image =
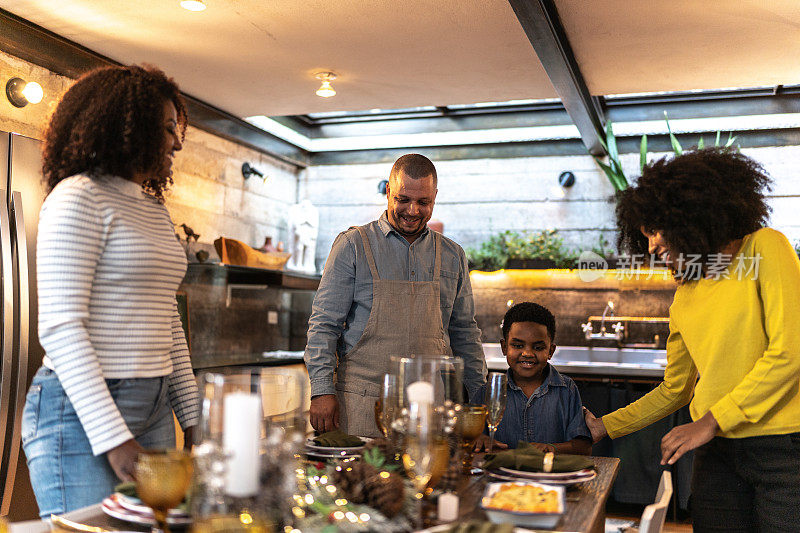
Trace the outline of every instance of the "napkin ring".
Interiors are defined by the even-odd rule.
[[[544,455],[543,462],[543,470],[546,474],[552,472],[553,465],[554,461],[554,452],[548,452]]]

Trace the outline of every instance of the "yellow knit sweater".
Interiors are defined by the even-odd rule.
[[[691,401],[690,412],[693,420],[698,420],[710,410],[719,425],[718,436],[733,438],[800,432],[800,265],[800,261],[784,235],[767,227],[745,236],[739,251],[720,279],[703,279],[682,284],[677,290],[670,311],[670,335],[667,342],[667,364],[663,383],[639,400],[602,418],[610,436],[614,438],[636,431],[660,419]]]

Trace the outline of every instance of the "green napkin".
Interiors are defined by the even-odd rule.
[[[114,487],[115,493],[119,493],[127,497],[132,498],[140,499],[138,495],[135,482],[122,482]],[[189,494],[187,493],[182,503],[175,508],[178,510],[188,514],[190,509],[190,503]]]
[[[490,522],[475,520],[471,520],[466,522],[461,522],[453,524],[449,528],[442,531],[441,533],[512,533],[514,530],[514,525],[510,523],[494,524]]]
[[[535,472],[542,472],[544,453],[528,443],[519,442],[518,448],[485,455],[484,468],[488,470],[496,470],[502,467],[517,470]],[[552,472],[570,472],[594,467],[593,461],[586,456],[566,454],[554,454]]]
[[[363,446],[364,442],[359,438],[348,434],[338,429],[321,434],[313,439],[314,443],[319,446],[332,447],[354,447]]]

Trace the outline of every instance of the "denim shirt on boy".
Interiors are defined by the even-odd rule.
[[[507,370],[508,384],[508,392],[506,409],[495,435],[495,440],[508,444],[510,448],[516,448],[518,441],[545,443],[566,442],[577,437],[592,438],[584,420],[581,399],[576,385],[572,379],[559,373],[549,362],[544,380],[541,386],[528,398],[519,386],[514,382],[511,369]],[[480,402],[485,389],[484,385],[476,399]]]

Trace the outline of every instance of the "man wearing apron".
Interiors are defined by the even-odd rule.
[[[374,405],[380,394],[383,374],[393,371],[390,361],[393,356],[422,355],[453,355],[464,360],[464,382],[471,397],[485,381],[486,367],[476,322],[466,257],[459,244],[426,227],[431,217],[437,191],[437,173],[431,161],[419,154],[407,154],[397,160],[391,171],[387,188],[388,208],[378,220],[342,233],[335,240],[325,266],[310,318],[305,359],[311,382],[311,424],[317,431],[324,432],[338,427],[348,433],[363,436],[379,436],[374,417]]]

